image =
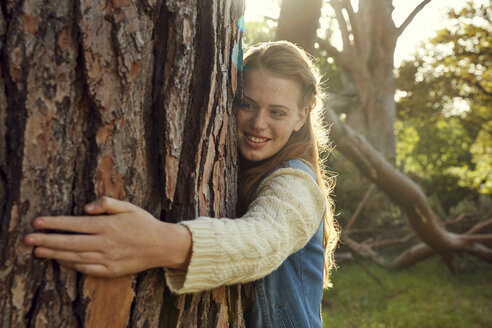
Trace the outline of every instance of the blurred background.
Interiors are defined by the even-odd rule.
[[[492,327],[492,249],[492,66],[492,6],[490,1],[400,0],[329,1],[313,0],[246,0],[243,46],[271,40],[286,39],[295,42],[313,55],[321,72],[328,97],[325,103],[327,124],[333,124],[331,136],[335,149],[326,159],[327,166],[337,180],[334,196],[338,221],[343,231],[341,244],[336,253],[338,268],[332,275],[333,288],[326,291],[323,303],[324,326],[329,327]]]

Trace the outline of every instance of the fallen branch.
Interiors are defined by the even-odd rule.
[[[343,239],[349,247],[359,254],[370,259],[379,265],[390,268],[402,268],[415,263],[419,260],[430,256],[436,252],[450,268],[454,271],[453,257],[455,253],[466,250],[483,259],[487,259],[491,250],[475,241],[489,242],[490,237],[473,233],[485,226],[492,225],[488,220],[484,223],[477,225],[471,229],[472,233],[460,235],[446,230],[445,226],[431,208],[424,193],[417,184],[397,170],[376,150],[363,137],[339,120],[338,116],[329,108],[326,108],[326,118],[331,126],[330,136],[339,151],[345,156],[350,159],[361,172],[391,199],[405,211],[408,219],[416,234],[425,244],[420,244],[415,246],[403,253],[388,265],[384,259],[368,245],[361,244],[351,239],[347,233],[342,234]]]
[[[464,250],[471,255],[472,255],[482,260],[492,263],[492,250],[480,244],[476,243],[471,243],[466,246]]]
[[[455,224],[461,222],[464,218],[469,217],[473,214],[469,212],[465,212],[458,215],[458,216],[450,220],[444,222],[445,225],[450,225]]]
[[[345,231],[349,232],[350,229],[353,224],[358,217],[362,209],[365,205],[366,204],[375,188],[376,187],[372,184],[368,189],[364,195],[356,210],[347,224],[344,228]]]
[[[414,234],[413,232],[408,234],[404,237],[399,239],[377,241],[369,243],[364,243],[367,245],[372,248],[378,248],[390,245],[397,244],[405,243],[409,241],[414,237],[415,237],[415,232]]]
[[[470,235],[475,234],[484,229],[488,227],[492,226],[492,218],[490,218],[486,220],[478,223],[465,233],[468,235]]]

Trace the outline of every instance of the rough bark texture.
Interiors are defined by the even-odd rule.
[[[175,297],[166,290],[162,270],[152,270],[135,276],[112,279],[90,278],[59,267],[55,262],[33,259],[32,249],[23,245],[23,237],[33,230],[31,223],[37,215],[80,214],[85,203],[103,195],[131,201],[163,220],[174,221],[193,218],[198,215],[233,216],[236,202],[236,155],[231,107],[238,80],[234,63],[240,41],[237,23],[243,11],[242,1],[114,0],[110,1],[80,0],[8,0],[2,2],[0,10],[0,215],[0,327],[177,327],[223,327],[230,321],[236,327],[243,326],[240,287],[223,288],[186,297]]]

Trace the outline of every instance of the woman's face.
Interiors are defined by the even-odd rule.
[[[293,131],[299,131],[306,121],[309,110],[305,108],[299,108],[299,101],[301,97],[300,85],[294,80],[286,78],[264,69],[247,71],[244,76],[244,88],[243,99],[237,113],[238,144],[241,155],[246,159],[252,161],[260,161],[275,155],[287,142]]]

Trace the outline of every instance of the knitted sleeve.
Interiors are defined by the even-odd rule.
[[[195,220],[179,222],[190,229],[192,236],[192,256],[186,272],[169,269],[165,270],[167,284],[171,291],[180,294],[202,291],[220,286],[257,280],[267,275],[280,266],[287,257],[303,247],[318,229],[325,209],[325,202],[321,191],[311,176],[302,170],[290,168],[283,168],[277,170],[264,180],[259,187],[255,198],[245,215],[237,219],[199,217]]]

